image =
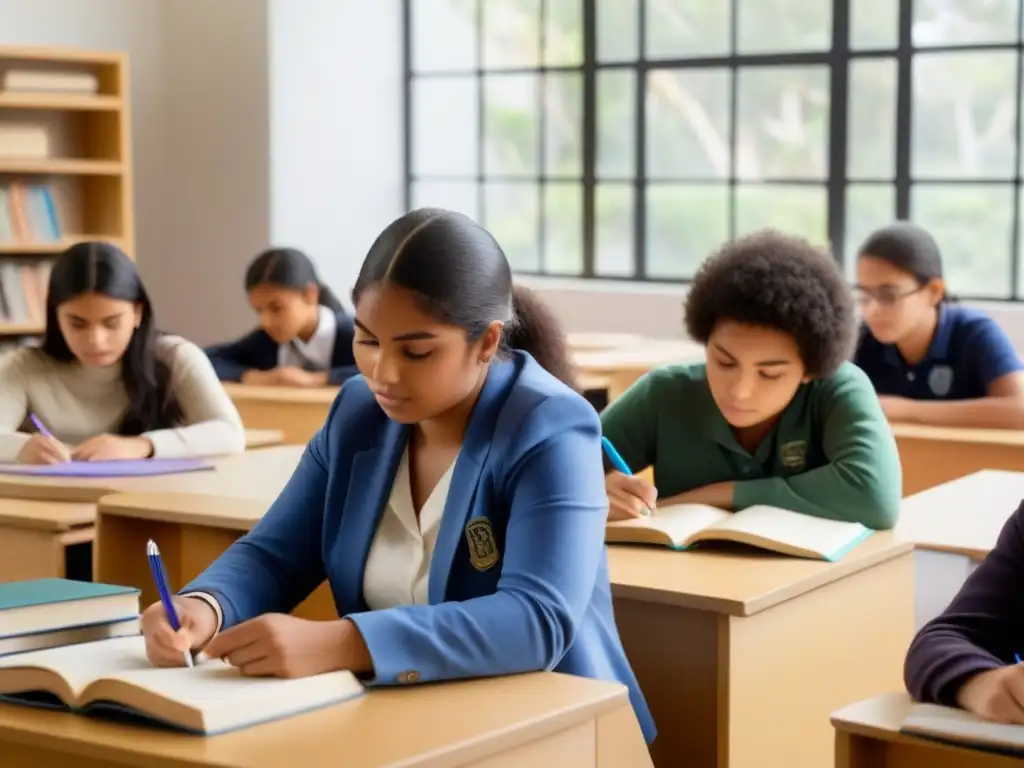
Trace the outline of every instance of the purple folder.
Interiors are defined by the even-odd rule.
[[[0,464],[0,474],[70,477],[128,477],[161,475],[213,469],[213,465],[201,459],[190,458],[178,459],[163,459],[155,458],[138,460],[78,461],[46,465],[10,464]]]

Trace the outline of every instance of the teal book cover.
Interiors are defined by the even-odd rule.
[[[0,611],[91,599],[108,597],[116,595],[138,594],[141,590],[131,587],[54,578],[31,580],[16,582],[0,583]]]

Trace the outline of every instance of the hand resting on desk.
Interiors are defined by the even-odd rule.
[[[33,434],[23,446],[17,456],[17,462],[25,464],[55,464],[67,462],[71,459],[71,449],[63,443],[54,437],[41,434]]]
[[[1024,725],[1024,662],[982,672],[968,679],[961,687],[957,695],[957,702],[961,708],[988,720],[1003,723]]]
[[[123,436],[108,434],[97,435],[74,447],[70,447],[53,437],[35,433],[24,445],[18,455],[17,462],[24,464],[58,464],[73,460],[82,461],[95,461],[141,459],[149,458],[153,452],[153,444],[149,439],[139,436]]]

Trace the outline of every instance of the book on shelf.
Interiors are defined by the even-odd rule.
[[[50,138],[45,125],[37,123],[13,121],[9,122],[0,122],[0,157],[11,158],[43,159],[49,157],[50,151]]]
[[[202,735],[211,735],[279,719],[348,700],[364,693],[364,687],[350,671],[339,671],[295,679],[245,677],[239,670],[220,660],[199,660],[194,668],[154,668],[146,658],[144,639],[139,636],[44,650],[0,658],[0,700],[29,705],[63,709],[96,715],[120,716]]]
[[[915,703],[909,708],[900,732],[944,742],[1020,756],[1024,756],[1024,726],[992,722],[961,709],[931,704]]]
[[[29,328],[40,327],[45,324],[45,306],[49,280],[53,264],[52,260],[36,258],[30,260],[7,257],[0,257],[0,317],[4,322]]]
[[[62,232],[52,189],[47,185],[15,182],[0,186],[0,245],[9,245],[23,243],[52,243],[61,240]]]
[[[17,68],[12,67],[3,72],[2,90],[15,92],[30,93],[34,92],[45,93],[94,94],[98,92],[98,78],[92,72],[71,70]]]
[[[752,506],[735,513],[703,504],[679,504],[659,508],[651,515],[606,523],[605,539],[607,544],[649,544],[665,546],[677,550],[687,550],[703,542],[728,542],[750,546],[792,556],[830,561],[837,561],[874,532],[858,523],[829,520],[765,505]]]

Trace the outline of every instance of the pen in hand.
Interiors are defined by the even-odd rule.
[[[153,540],[149,540],[147,544],[147,556],[160,599],[165,609],[170,626],[176,632],[180,631],[181,625],[172,599],[167,576],[159,549]],[[188,668],[194,666],[193,658],[190,650],[185,650],[184,655],[185,664]]]
[[[33,425],[34,425],[41,435],[52,438],[54,437],[52,433],[43,423],[35,413],[30,413],[29,418]]]
[[[610,462],[615,470],[623,474],[632,476],[633,472],[614,446],[607,437],[602,436],[601,440],[603,448]],[[645,505],[642,511],[645,516],[650,516],[652,513],[650,508]]]

